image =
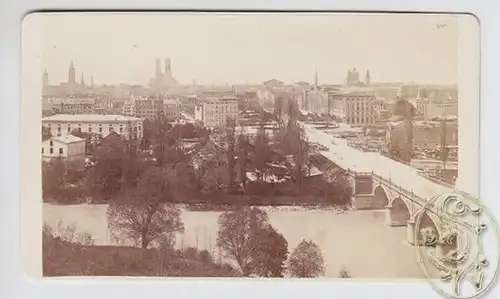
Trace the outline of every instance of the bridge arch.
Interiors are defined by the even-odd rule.
[[[441,236],[442,231],[441,228],[441,222],[438,217],[438,216],[433,213],[429,211],[424,209],[419,209],[412,218],[412,222],[413,220],[415,222],[415,226],[418,224],[418,227],[416,227],[418,234],[419,235],[415,236],[417,239],[421,239],[421,237],[420,233],[422,229],[429,229],[433,230],[437,233],[438,237]],[[420,216],[421,217],[423,218],[420,218],[420,222],[421,223],[416,223]]]
[[[381,185],[377,185],[374,189],[374,193],[373,200],[374,204],[378,207],[383,208],[387,207],[392,200],[391,199],[391,194],[390,192],[385,186]]]
[[[411,212],[406,201],[400,197],[395,197],[390,203],[387,207],[387,211],[386,220],[387,224],[391,226],[406,226],[411,219]]]

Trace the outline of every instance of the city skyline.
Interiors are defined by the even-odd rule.
[[[345,84],[347,70],[356,68],[363,79],[366,70],[370,70],[372,82],[412,82],[430,84],[457,84],[457,40],[459,35],[455,16],[441,15],[367,15],[299,14],[240,14],[172,14],[87,14],[41,15],[43,44],[42,49],[42,70],[46,69],[49,75],[49,83],[55,85],[67,81],[69,65],[73,60],[78,82],[82,72],[87,83],[93,75],[95,84],[118,84],[122,83],[147,85],[155,73],[155,59],[171,58],[173,75],[180,84],[190,84],[194,81],[199,84],[258,84],[274,78],[290,83],[301,81],[314,82],[315,71],[321,84]],[[162,28],[162,33],[154,32],[157,28]],[[66,30],[55,30],[63,25]],[[374,32],[384,32],[377,36]]]

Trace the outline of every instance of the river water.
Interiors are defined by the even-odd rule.
[[[405,243],[406,233],[406,227],[389,227],[384,224],[384,211],[349,211],[342,213],[332,210],[305,210],[301,209],[287,210],[272,208],[267,210],[271,223],[276,230],[284,235],[288,243],[290,251],[298,245],[302,239],[310,240],[316,243],[322,251],[325,263],[327,277],[337,277],[341,268],[345,267],[353,278],[397,278],[401,279],[410,278],[422,278],[423,274],[419,267],[415,248]],[[89,232],[97,245],[107,245],[112,244],[109,237],[106,213],[107,205],[93,205],[59,206],[44,204],[44,222],[55,229],[60,221],[63,226],[74,224],[77,232]],[[220,212],[192,211],[183,210],[182,217],[185,227],[185,233],[177,239],[177,247],[185,247],[191,246],[209,250],[217,258],[218,252],[215,246],[217,231],[217,219]]]

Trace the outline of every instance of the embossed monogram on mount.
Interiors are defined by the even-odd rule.
[[[488,266],[488,261],[483,254],[483,249],[480,240],[481,234],[486,230],[487,225],[480,222],[480,217],[482,213],[482,209],[479,205],[466,203],[464,197],[460,194],[454,193],[431,205],[435,208],[440,221],[440,230],[439,234],[434,228],[424,228],[420,229],[420,239],[417,246],[425,249],[426,258],[435,267],[440,271],[441,281],[451,282],[452,286],[453,295],[460,296],[460,282],[465,279],[470,280],[476,291],[481,292],[485,286],[484,283],[484,268]],[[472,224],[469,222],[477,222],[477,224]],[[466,219],[467,217],[474,219]]]

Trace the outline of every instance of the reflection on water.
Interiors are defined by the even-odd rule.
[[[346,267],[353,278],[422,278],[423,274],[418,265],[415,248],[405,243],[406,235],[406,227],[387,227],[384,223],[384,211],[353,211],[340,214],[335,211],[309,211],[305,210],[283,211],[274,209],[268,211],[271,223],[287,240],[290,251],[297,246],[302,239],[308,239],[318,244],[322,251],[326,266],[326,277],[337,277],[341,268]],[[53,227],[57,226],[57,221],[62,220],[65,225],[75,223],[78,231],[88,231],[96,240],[96,244],[103,245],[110,243],[106,224],[106,207],[89,205],[69,206],[52,206],[45,204],[44,209],[44,221]],[[217,259],[218,251],[215,245],[216,241],[218,212],[203,212],[183,211],[182,216],[185,226],[185,233],[177,238],[177,247],[185,247],[191,246],[209,250]]]

